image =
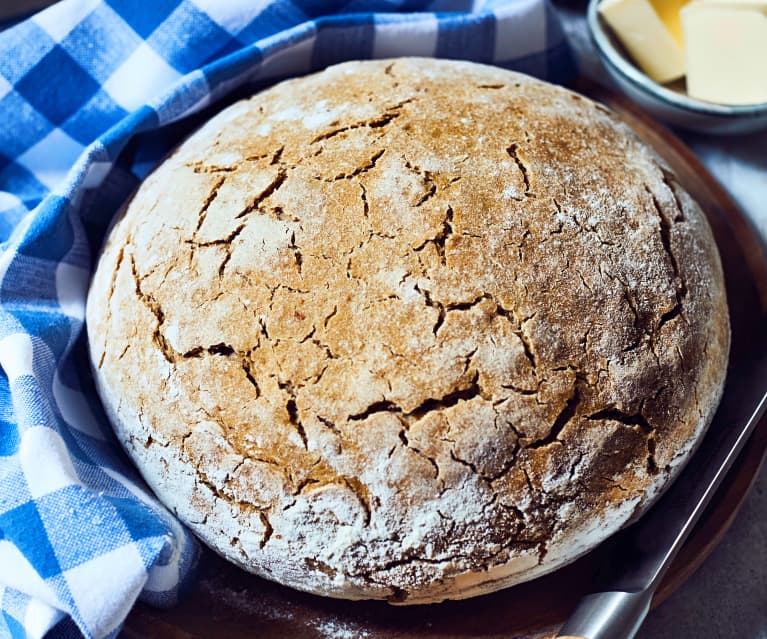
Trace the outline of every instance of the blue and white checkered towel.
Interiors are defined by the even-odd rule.
[[[0,637],[103,637],[116,635],[136,598],[158,606],[171,606],[190,579],[200,549],[188,532],[156,501],[121,452],[94,393],[83,338],[84,301],[91,268],[110,218],[134,187],[173,145],[206,115],[206,106],[247,93],[275,78],[304,73],[346,59],[410,55],[455,57],[499,64],[555,81],[567,79],[573,70],[561,30],[546,0],[148,0],[65,0],[0,34]]]

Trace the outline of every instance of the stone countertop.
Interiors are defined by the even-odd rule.
[[[729,532],[699,570],[670,598],[650,614],[637,635],[637,639],[767,639],[767,466],[766,464]],[[741,207],[763,240],[767,240],[767,131],[745,136],[710,136],[676,130],[676,134],[688,144]],[[587,33],[585,21],[585,6],[555,1],[583,74],[602,84],[610,83]]]

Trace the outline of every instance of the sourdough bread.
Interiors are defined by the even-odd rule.
[[[578,557],[641,513],[672,479],[699,441],[721,396],[729,346],[728,316],[720,260],[705,217],[663,161],[605,108],[569,91],[508,71],[466,62],[404,59],[341,64],[309,77],[287,81],[224,110],[183,143],[139,188],[107,239],[90,291],[86,315],[92,363],[101,397],[122,443],[158,496],[212,548],[248,570],[290,586],[323,595],[420,603],[481,594],[544,574]]]

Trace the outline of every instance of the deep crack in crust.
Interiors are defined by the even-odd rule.
[[[318,75],[287,82],[224,111],[190,139],[144,183],[108,240],[90,293],[87,319],[96,380],[120,438],[158,495],[212,547],[248,569],[303,590],[349,598],[374,597],[413,603],[481,594],[549,571],[582,554],[647,506],[685,461],[709,421],[722,389],[730,339],[721,270],[709,229],[700,211],[660,160],[604,109],[575,94],[499,69],[457,62],[406,60],[343,64]]]

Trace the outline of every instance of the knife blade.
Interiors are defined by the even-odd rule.
[[[652,508],[637,522],[611,539],[604,569],[595,578],[595,591],[582,599],[557,635],[562,639],[632,639],[649,611],[653,595],[670,565],[767,409],[767,395],[764,384],[754,383],[754,379],[767,381],[767,362],[760,359],[734,379],[728,379],[726,390],[713,421],[698,450],[671,486]]]

